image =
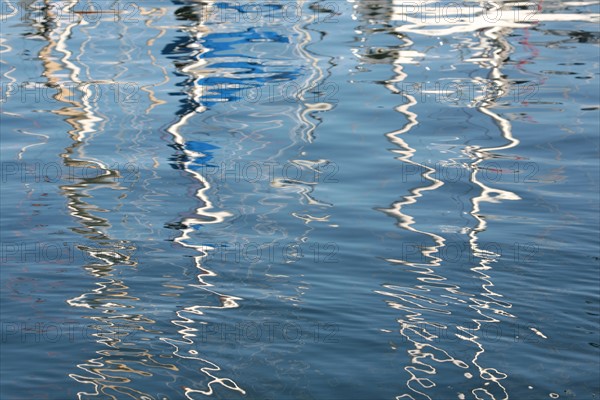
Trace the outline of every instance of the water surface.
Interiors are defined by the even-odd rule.
[[[599,10],[597,2],[445,3],[391,0],[234,2],[230,1],[155,0],[140,2],[64,0],[2,1],[1,76],[2,80],[1,399],[413,399],[599,398],[599,146],[598,123]]]

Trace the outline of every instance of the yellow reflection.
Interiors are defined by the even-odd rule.
[[[119,84],[116,80],[105,82],[93,81],[88,75],[89,67],[81,61],[92,38],[91,34],[97,25],[91,26],[81,18],[75,18],[73,10],[80,2],[72,0],[58,4],[45,1],[44,19],[53,23],[44,25],[41,34],[48,43],[39,52],[48,86],[56,89],[55,100],[65,105],[61,108],[54,110],[71,128],[68,133],[73,142],[61,156],[68,171],[77,171],[92,168],[98,172],[93,177],[79,176],[65,176],[71,183],[59,186],[66,199],[69,212],[80,225],[71,230],[82,237],[81,243],[78,247],[86,259],[85,270],[96,280],[95,288],[67,301],[70,306],[89,310],[84,318],[91,320],[89,325],[81,324],[84,339],[96,341],[102,348],[96,351],[97,356],[77,365],[82,372],[68,374],[75,381],[91,385],[92,391],[76,393],[79,399],[94,397],[117,399],[123,398],[152,399],[152,395],[128,386],[132,381],[131,376],[151,377],[154,368],[176,371],[175,365],[159,363],[152,351],[139,345],[145,342],[131,339],[133,334],[155,334],[150,327],[155,324],[154,320],[135,312],[139,298],[130,294],[129,286],[119,276],[123,267],[137,267],[137,262],[133,257],[137,247],[131,242],[112,238],[108,232],[111,227],[110,221],[98,214],[107,211],[94,204],[94,191],[104,189],[120,191],[127,189],[119,183],[119,170],[110,168],[104,161],[86,156],[85,148],[90,146],[91,139],[102,134],[109,119],[100,113],[99,97],[95,89],[100,85]],[[87,35],[77,48],[72,49],[71,40],[76,36]]]

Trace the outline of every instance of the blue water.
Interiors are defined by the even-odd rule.
[[[150,0],[144,2],[64,0],[1,0],[1,312],[0,399],[316,399],[320,400],[600,398],[599,109],[599,7],[596,1],[484,2],[414,2],[394,0],[236,2],[232,1]]]

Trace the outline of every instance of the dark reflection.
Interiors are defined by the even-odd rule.
[[[567,39],[563,39],[559,41],[554,41],[549,43],[548,46],[552,47],[557,46],[568,43],[583,43],[600,44],[600,33],[587,31],[578,31],[556,30],[547,30],[548,33],[556,36],[563,37],[567,37]]]

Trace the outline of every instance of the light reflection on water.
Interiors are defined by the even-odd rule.
[[[409,133],[412,127],[420,123],[418,115],[410,110],[417,102],[413,96],[403,95],[404,104],[395,109],[406,116],[407,123],[400,129],[386,134],[390,142],[401,148],[392,150],[399,160],[420,169],[425,185],[411,189],[411,193],[382,211],[398,220],[398,225],[402,228],[431,240],[431,245],[420,248],[421,259],[428,262],[413,262],[407,259],[386,259],[393,265],[397,265],[416,273],[418,283],[407,286],[384,284],[375,292],[388,297],[387,304],[391,307],[407,314],[399,319],[400,332],[413,347],[406,350],[413,363],[404,367],[409,377],[405,385],[413,393],[401,395],[397,398],[438,398],[429,396],[435,387],[436,364],[428,361],[428,359],[437,363],[447,363],[456,367],[452,372],[444,370],[446,374],[457,373],[471,379],[474,375],[468,371],[470,363],[479,370],[477,375],[485,381],[495,382],[498,388],[481,386],[471,390],[478,399],[483,393],[491,398],[507,398],[507,393],[501,381],[507,376],[493,368],[480,366],[478,358],[485,350],[479,339],[481,323],[501,322],[482,313],[483,309],[501,312],[505,315],[511,315],[493,308],[500,303],[478,298],[476,293],[465,293],[461,288],[461,282],[454,283],[444,276],[445,261],[439,257],[447,240],[439,233],[423,231],[414,227],[419,221],[403,210],[427,198],[428,192],[440,189],[445,183],[436,177],[435,169],[411,160],[416,151],[401,136]],[[478,273],[484,281],[480,295],[489,299],[502,296],[489,290],[493,283],[489,280],[490,276],[480,271],[492,269],[489,265],[498,255],[478,249],[477,234],[486,230],[485,220],[478,217],[480,202],[492,200],[488,193],[493,190],[487,186],[479,197],[472,199],[473,208],[470,213],[480,224],[469,233],[471,249],[480,261],[472,270]],[[472,360],[455,358],[436,341],[443,331],[456,332],[457,337],[476,346]],[[475,318],[463,325],[456,324],[453,329],[445,323],[446,316],[452,314],[448,309],[449,304],[469,307],[486,319]],[[385,82],[385,87],[393,93],[402,94],[395,86],[410,78],[403,70],[402,63],[393,61],[396,77]],[[482,185],[477,179],[477,165],[482,159],[468,165],[472,170],[470,177],[472,182]],[[435,165],[460,165],[456,159],[435,161]],[[479,102],[484,101],[488,104],[496,99],[475,99]],[[503,137],[512,136],[509,131],[503,133]],[[510,308],[510,304],[504,303],[502,308]],[[517,145],[518,141],[513,140],[509,143]],[[365,60],[371,56],[366,53]],[[507,199],[516,199],[514,195]]]
[[[545,241],[533,254],[542,258],[534,267],[515,255],[513,236],[576,243],[576,237],[591,237],[590,224],[579,223],[561,237],[567,226],[534,206],[541,203],[564,219],[597,219],[597,179],[588,158],[597,154],[597,140],[590,136],[590,112],[597,104],[595,60],[567,64],[557,58],[573,45],[597,47],[597,7],[593,2],[524,4],[509,2],[463,5],[471,14],[437,18],[438,2],[415,4],[403,1],[294,2],[303,18],[290,18],[288,2],[246,8],[235,2],[155,1],[98,14],[85,14],[85,1],[31,0],[18,5],[3,1],[2,73],[3,126],[2,161],[56,163],[65,174],[33,184],[3,172],[3,259],[2,398],[266,398],[504,398],[598,396],[598,387],[588,376],[571,377],[567,371],[590,365],[597,354],[597,285],[588,267],[553,280],[542,274],[559,274],[558,258],[588,266],[597,242],[581,240],[578,253],[555,253]],[[73,243],[74,258],[23,263],[11,253],[24,237],[31,242]],[[60,341],[36,340],[33,348],[13,327],[33,321],[73,324],[81,335]],[[589,144],[577,150],[555,134],[534,126],[559,109],[571,123],[561,128]],[[297,339],[280,332],[274,338],[240,333],[249,326],[289,326],[302,332]],[[556,200],[569,181],[585,181],[575,206]],[[23,100],[23,82],[51,94],[32,106]],[[240,172],[257,165],[275,167],[273,175],[238,180]],[[235,257],[238,248],[277,251],[274,258]],[[538,167],[539,186],[523,185],[521,168]],[[574,281],[579,282],[577,297],[560,286]],[[551,138],[533,142],[528,128]],[[546,146],[559,166],[547,167]],[[573,331],[564,332],[562,319],[572,318]],[[281,166],[301,172],[293,176],[282,172]],[[548,298],[552,290],[559,290],[556,302]],[[537,288],[523,296],[522,287]],[[489,179],[501,175],[514,180]]]
[[[440,19],[434,7],[440,3],[423,4],[424,16],[417,18],[405,12],[410,8],[411,13],[420,8],[409,2],[394,2],[391,8],[386,1],[355,2],[356,19],[362,23],[354,29],[361,34],[360,46],[352,51],[366,68],[375,63],[388,63],[393,66],[394,77],[382,82],[387,90],[400,96],[402,103],[394,109],[404,115],[406,123],[399,129],[385,134],[388,140],[398,148],[390,149],[403,164],[418,171],[421,184],[411,188],[410,193],[381,211],[397,220],[399,227],[417,235],[417,243],[422,243],[413,250],[419,261],[412,261],[410,257],[386,258],[389,263],[415,274],[416,280],[404,280],[402,284],[384,283],[375,292],[386,297],[388,306],[402,313],[398,319],[399,331],[409,345],[406,349],[410,361],[404,368],[407,375],[406,392],[396,398],[419,399],[445,398],[450,395],[448,383],[468,379],[465,387],[471,394],[460,389],[453,393],[461,399],[471,395],[475,398],[508,399],[509,395],[503,382],[510,375],[499,370],[484,357],[486,341],[485,325],[501,323],[516,316],[509,313],[512,306],[496,288],[493,280],[495,263],[501,262],[502,254],[486,248],[480,244],[480,237],[488,228],[485,212],[486,204],[523,200],[515,192],[494,187],[479,177],[484,161],[505,157],[503,151],[519,147],[519,139],[514,136],[511,122],[493,110],[515,91],[501,68],[511,56],[512,47],[507,40],[514,28],[529,28],[533,24],[523,23],[527,20],[489,21],[485,16],[485,9],[469,16],[475,20],[449,24],[447,19]],[[411,145],[411,130],[430,121],[419,115],[416,106],[419,102],[403,82],[421,82],[419,78],[413,79],[405,70],[405,66],[418,63],[427,56],[414,48],[415,39],[405,35],[419,34],[436,37],[441,46],[443,36],[476,30],[478,39],[464,46],[462,62],[470,62],[481,70],[471,74],[469,88],[487,88],[483,92],[472,97],[469,105],[490,120],[500,141],[489,145],[468,144],[460,151],[440,151],[440,157],[452,152],[457,156],[447,159],[428,160],[423,164],[412,159],[417,152]],[[481,281],[480,285],[449,279],[444,271],[453,264],[445,262],[444,249],[448,240],[443,233],[418,229],[421,217],[411,216],[411,207],[426,201],[431,192],[442,189],[445,184],[436,168],[466,168],[469,181],[478,189],[469,196],[470,210],[466,211],[473,219],[473,227],[462,227],[459,232],[464,238],[457,241],[467,243],[471,253],[464,258],[477,261],[469,278]],[[389,48],[369,45],[370,37],[383,33],[397,32],[402,45],[392,44]],[[554,15],[539,20],[598,20],[598,15]],[[453,309],[467,307],[477,314],[461,323],[465,310],[449,319]],[[391,21],[409,22],[392,30]],[[509,2],[506,7],[495,3],[496,13],[511,6]],[[439,373],[444,380],[441,386],[435,382]],[[539,330],[531,328],[540,337],[547,339]],[[457,236],[453,235],[452,245],[456,244]],[[536,86],[545,83],[537,79]],[[456,337],[465,343],[458,345]],[[443,93],[430,90],[433,95]],[[426,112],[432,113],[431,104]],[[501,326],[494,331],[502,332]],[[448,69],[457,69],[451,64]]]

